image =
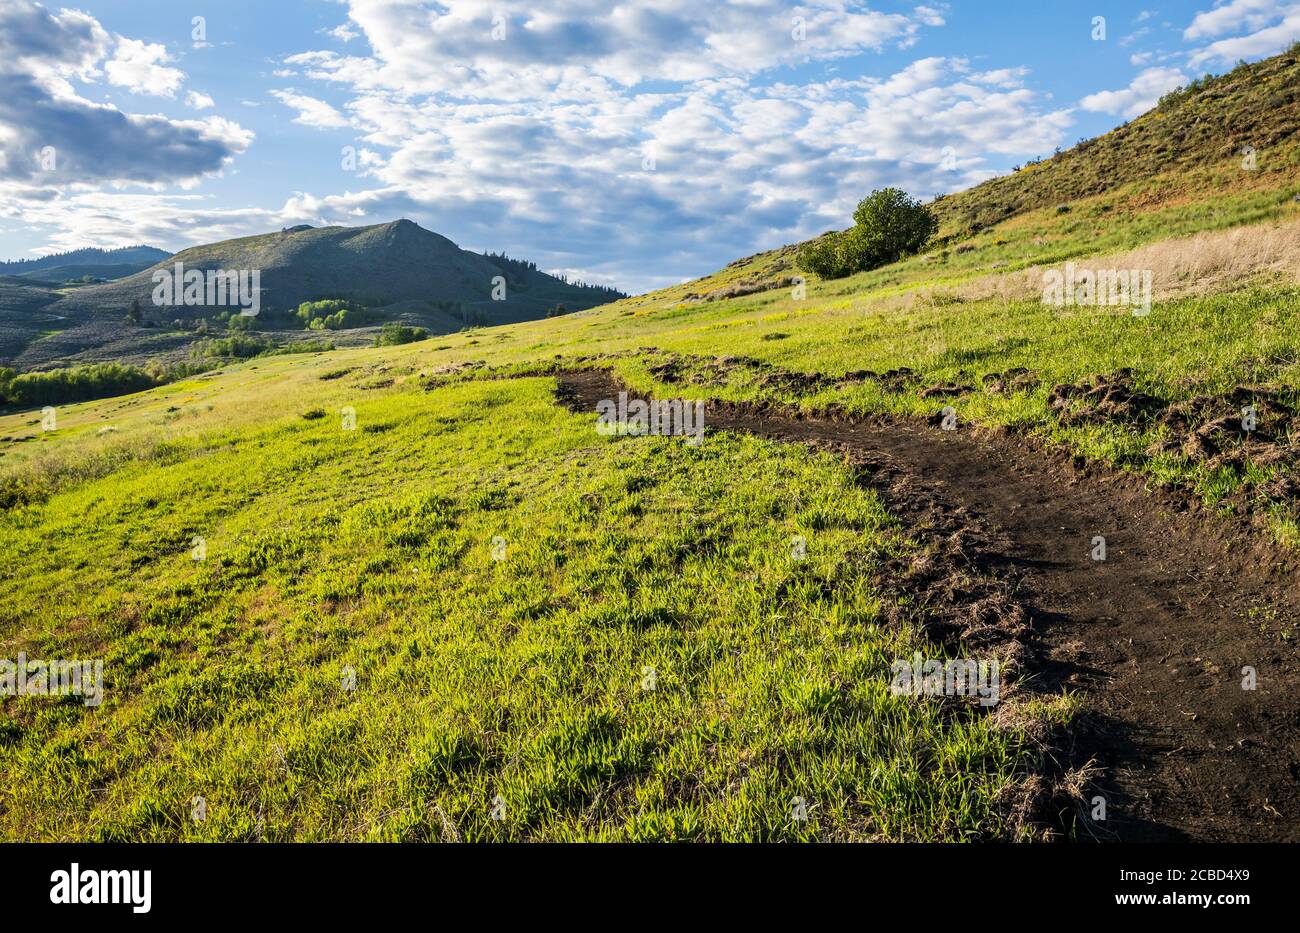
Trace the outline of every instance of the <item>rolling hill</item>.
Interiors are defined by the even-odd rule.
[[[25,370],[59,363],[107,360],[130,361],[177,356],[197,338],[196,325],[230,308],[180,305],[158,308],[153,303],[155,271],[171,272],[178,262],[188,270],[260,270],[262,311],[254,325],[281,342],[302,339],[301,326],[290,314],[302,302],[339,298],[367,310],[372,319],[420,326],[433,333],[448,333],[467,326],[511,323],[545,317],[549,312],[581,310],[620,296],[616,290],[567,282],[537,270],[531,263],[470,252],[406,219],[367,227],[296,227],[278,232],[192,247],[125,278],[65,291],[41,307],[42,321],[59,320],[61,331],[7,353],[7,359]],[[367,342],[373,335],[374,327],[330,333],[336,342]],[[23,331],[24,311],[0,310],[0,320],[11,335]],[[134,301],[143,312],[145,327],[129,323],[124,317]],[[503,280],[502,300],[493,300],[494,287]],[[39,331],[33,324],[25,333],[33,339]],[[26,294],[27,306],[36,299]]]

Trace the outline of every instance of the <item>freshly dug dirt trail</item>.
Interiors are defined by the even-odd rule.
[[[1101,769],[1084,797],[1105,796],[1108,819],[1078,821],[1078,838],[1106,841],[1300,841],[1300,652],[1281,633],[1297,633],[1300,622],[1300,577],[1291,558],[1245,528],[1200,511],[1191,499],[1144,489],[1140,479],[1113,471],[1076,468],[1067,458],[1018,435],[889,419],[852,420],[726,403],[706,403],[705,428],[850,451],[875,469],[872,484],[909,529],[923,519],[909,489],[946,505],[949,515],[992,531],[980,535],[982,568],[1008,581],[1031,621],[1037,663],[1028,672],[1038,689],[1085,691],[1088,710],[1075,729],[1070,757],[1076,766],[1092,758]],[[558,374],[561,400],[586,412],[624,389],[608,371],[592,370]],[[1093,559],[1094,536],[1106,538],[1105,561]],[[1244,668],[1255,669],[1255,689],[1243,688]]]

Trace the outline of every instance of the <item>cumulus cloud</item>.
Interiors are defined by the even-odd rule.
[[[703,266],[845,224],[857,200],[873,188],[895,184],[923,197],[964,187],[993,175],[985,160],[989,154],[1042,155],[1061,143],[1071,121],[1067,110],[1044,110],[1040,98],[1022,86],[1023,69],[975,71],[962,59],[925,58],[887,77],[790,85],[757,83],[740,77],[712,79],[624,94],[593,94],[589,99],[471,103],[370,90],[360,92],[347,109],[367,142],[385,153],[362,161],[363,174],[377,186],[368,191],[295,201],[295,209],[320,211],[322,220],[375,222],[408,215],[473,248],[504,248],[536,259],[546,268],[583,268],[585,277],[641,289],[695,273]]]
[[[297,93],[292,90],[272,90],[270,94],[287,106],[298,111],[298,115],[292,121],[302,125],[323,129],[344,127],[348,125],[347,119],[330,104],[319,99]]]
[[[0,5],[0,72],[29,74],[46,84],[67,87],[66,78],[90,79],[97,74],[97,65],[106,54],[111,43],[110,36],[94,18],[77,11],[63,10],[55,14],[34,3],[24,2],[8,2]]]
[[[1135,118],[1153,107],[1165,93],[1187,84],[1187,78],[1180,69],[1172,67],[1152,67],[1140,72],[1126,89],[1103,91],[1084,97],[1079,105],[1087,111],[1121,115],[1128,119]]]
[[[187,93],[186,98],[186,103],[190,108],[198,110],[207,109],[211,108],[215,106],[215,102],[212,97],[204,93],[192,90]]]
[[[165,65],[171,59],[165,47],[159,44],[150,44],[137,40],[123,38],[118,41],[113,58],[106,63],[105,68],[108,80],[112,84],[124,87],[134,93],[172,97],[183,82],[185,76],[181,70]]]
[[[434,0],[349,0],[350,23],[366,37],[374,53],[373,57],[345,56],[329,50],[305,52],[287,60],[308,69],[309,76],[340,81],[359,88],[427,93],[452,92],[465,97],[523,99],[559,89],[599,88],[609,84],[628,87],[650,80],[690,81],[730,74],[755,74],[781,64],[854,54],[914,40],[921,27],[943,24],[939,9],[921,6],[909,14],[879,12],[846,0],[809,0],[793,6],[781,0],[712,3],[705,11],[695,0],[664,0],[654,5],[604,0],[559,0],[543,5],[530,0],[468,0],[446,5]]]
[[[158,93],[176,90],[161,47],[114,38],[93,18],[76,11],[53,12],[25,0],[11,0],[0,5],[0,182],[6,182],[6,195],[18,201],[50,201],[68,186],[129,183],[153,185],[172,182],[190,184],[203,175],[219,170],[228,159],[247,148],[253,135],[236,124],[216,117],[201,121],[178,121],[159,115],[125,113],[110,105],[94,103],[79,96],[73,81],[89,82],[101,78],[135,91]]]
[[[1279,0],[1230,0],[1230,2],[1220,3],[1212,10],[1199,12],[1184,32],[1184,38],[1191,40],[1210,38],[1244,30],[1257,31],[1286,13],[1296,4]]]
[[[294,86],[269,92],[302,126],[354,130],[359,141],[355,172],[340,172],[338,185],[292,193],[280,206],[219,210],[199,195],[82,190],[62,195],[33,181],[23,192],[22,217],[53,229],[51,245],[152,241],[175,247],[296,224],[377,223],[406,215],[472,249],[505,249],[580,278],[639,290],[689,277],[743,255],[847,224],[855,203],[872,189],[896,184],[921,198],[966,187],[993,175],[998,161],[1045,155],[1064,141],[1073,117],[1027,86],[1028,69],[1014,66],[980,69],[959,58],[932,56],[870,76],[839,78],[828,68],[810,78],[802,66],[909,46],[928,30],[942,28],[946,9],[939,3],[882,13],[857,0],[739,0],[702,6],[695,0],[668,0],[651,4],[600,0],[473,0],[444,4],[425,0],[350,0],[346,30],[357,33],[348,53],[310,49],[277,64],[295,68]],[[80,66],[95,68],[114,48],[112,36],[102,36],[104,50]]]
[[[1289,0],[1232,0],[1198,14],[1184,31],[1184,38],[1193,41],[1226,36],[1192,52],[1188,63],[1195,69],[1211,63],[1230,65],[1241,59],[1252,59],[1277,53],[1300,39],[1300,3]],[[1243,31],[1246,35],[1230,36]]]

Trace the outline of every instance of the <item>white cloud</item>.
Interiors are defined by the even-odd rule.
[[[1144,70],[1135,77],[1128,87],[1120,90],[1103,91],[1084,97],[1079,104],[1084,110],[1121,115],[1128,119],[1135,118],[1153,107],[1163,95],[1176,88],[1187,84],[1187,78],[1180,69],[1171,67],[1152,67]]]
[[[357,132],[358,166],[318,192],[297,191],[278,208],[217,210],[202,196],[108,190],[29,195],[20,216],[54,230],[50,245],[152,241],[174,247],[302,223],[377,223],[406,215],[472,249],[502,249],[585,279],[641,289],[696,275],[736,257],[847,224],[855,203],[874,188],[897,184],[920,198],[965,187],[990,177],[1002,164],[1048,154],[1064,142],[1073,117],[1030,88],[1025,67],[976,68],[959,58],[927,57],[873,77],[837,78],[839,59],[906,46],[944,21],[946,8],[934,3],[904,12],[878,12],[855,0],[738,0],[701,6],[697,0],[663,0],[652,4],[603,0],[464,0],[443,8],[429,0],[350,0],[346,29],[364,33],[348,51],[307,51],[286,60],[299,71],[290,87],[269,92],[301,125]],[[827,66],[817,79],[772,76],[774,68],[813,62]],[[492,17],[504,13],[505,40],[492,40]],[[328,82],[331,94],[315,92],[305,81]],[[803,40],[793,31],[795,15],[803,17]]]
[[[116,43],[96,20],[86,14],[64,10],[56,14],[25,0],[0,1],[0,159],[0,202],[12,203],[11,216],[23,218],[24,205],[57,203],[69,192],[103,184],[159,186],[170,183],[185,186],[219,170],[251,144],[252,133],[225,119],[173,120],[161,115],[125,113],[112,105],[88,101],[77,92],[72,81],[94,82],[103,79],[149,92],[172,87],[171,76],[152,74],[147,66],[158,64],[161,48],[117,37]],[[49,153],[50,159],[35,160],[36,152]],[[115,57],[104,62],[111,49]]]
[[[598,95],[586,100],[476,103],[366,91],[348,105],[352,120],[369,144],[388,154],[360,161],[375,189],[338,196],[301,197],[294,209],[319,212],[337,222],[374,222],[407,215],[472,248],[507,248],[551,268],[584,268],[584,276],[640,289],[672,280],[706,265],[846,224],[856,202],[876,186],[899,185],[923,197],[968,186],[992,175],[988,154],[1019,158],[1046,154],[1062,143],[1071,119],[1067,111],[1044,111],[1039,96],[1020,86],[1021,69],[976,73],[962,60],[929,57],[883,79],[838,80],[801,85],[757,84],[738,78],[699,81],[652,92]],[[654,155],[654,171],[642,170],[645,156]],[[671,246],[654,232],[672,230]]]
[[[289,57],[288,63],[307,67],[309,77],[335,80],[364,89],[428,93],[447,92],[486,99],[528,99],[542,93],[616,85],[629,88],[647,80],[693,81],[730,74],[755,74],[780,64],[837,57],[909,43],[923,27],[943,24],[940,10],[919,6],[912,15],[878,12],[847,0],[807,0],[793,7],[782,0],[749,0],[711,3],[705,10],[694,0],[662,0],[654,5],[604,0],[558,0],[543,7],[532,0],[464,0],[445,8],[434,0],[349,0],[349,20],[365,33],[374,57],[345,56],[326,49]]]
[[[113,58],[106,63],[105,70],[110,84],[124,87],[133,93],[172,97],[184,81],[185,75],[181,70],[165,65],[171,59],[164,46],[118,36],[118,40]]]
[[[944,13],[946,9],[946,4],[939,7],[917,6],[914,10],[914,14],[919,22],[928,26],[941,26],[945,25]]]
[[[1214,63],[1232,65],[1239,60],[1263,57],[1282,51],[1300,38],[1300,4],[1291,0],[1231,0],[1196,16],[1184,32],[1184,38],[1190,40],[1206,39],[1246,30],[1247,35],[1219,39],[1193,52],[1189,58],[1190,67],[1197,68]]]
[[[1283,16],[1297,5],[1281,0],[1231,0],[1225,3],[1220,2],[1211,10],[1198,13],[1183,34],[1186,40],[1198,40],[1245,30],[1252,31],[1259,30],[1272,21]]]
[[[306,126],[324,129],[344,127],[348,125],[347,119],[329,103],[306,95],[299,94],[292,90],[272,90],[270,94],[290,108],[296,109],[298,113],[293,122]]]
[[[212,97],[202,92],[191,90],[186,94],[186,105],[193,109],[199,110],[211,108],[215,106],[215,102]]]

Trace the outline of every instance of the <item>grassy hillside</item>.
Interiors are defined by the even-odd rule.
[[[1268,170],[1276,148],[1293,139],[1300,124],[1300,47],[1299,43],[1287,53],[1252,64],[1243,63],[1226,75],[1205,77],[1165,96],[1153,110],[1103,136],[1088,140],[1043,162],[1029,164],[1011,174],[941,200],[936,209],[947,233],[955,233],[985,228],[1027,211],[1056,206],[1106,192],[1162,174],[1246,161],[1247,149],[1255,150],[1259,167]]]
[[[664,396],[729,399],[930,419],[951,405],[962,425],[998,426],[1193,494],[1213,507],[1255,517],[1288,546],[1299,543],[1300,284],[1295,280],[1300,149],[1288,139],[1261,146],[1257,170],[1244,170],[1232,148],[1096,188],[1083,177],[1063,212],[1065,174],[1045,186],[1004,180],[957,203],[1013,203],[1012,216],[962,241],[850,279],[765,288],[793,275],[790,249],[741,260],[713,276],[561,318],[467,331],[404,346],[260,359],[135,395],[59,408],[53,432],[31,411],[0,416],[0,656],[105,659],[105,703],[7,698],[0,707],[0,825],[6,838],[194,839],[929,839],[1024,838],[1033,832],[1023,806],[1043,780],[1045,734],[1070,720],[1077,698],[1059,696],[983,715],[967,704],[906,701],[887,691],[888,660],[915,651],[937,654],[896,571],[922,555],[849,463],[828,454],[715,432],[698,448],[658,437],[609,438],[553,402],[551,370],[608,365],[632,386]],[[1152,271],[1157,299],[1145,318],[1121,308],[1044,305],[1041,268],[1068,260]],[[1245,404],[1257,407],[1261,429],[1248,437],[1231,427]],[[1254,95],[1230,76],[1203,93]],[[190,818],[195,795],[207,800],[207,820]],[[807,539],[807,560],[793,559],[792,537]],[[794,797],[808,803],[807,821],[792,818]]]
[[[469,325],[511,323],[591,307],[621,295],[616,290],[571,283],[539,271],[531,263],[471,252],[407,220],[363,227],[301,227],[193,247],[113,281],[60,290],[42,310],[66,322],[56,339],[39,340],[34,317],[0,290],[0,326],[14,334],[13,345],[0,342],[0,363],[31,369],[105,360],[143,363],[160,357],[174,363],[211,328],[223,329],[222,316],[232,313],[232,308],[182,304],[154,305],[156,271],[172,272],[177,262],[187,270],[257,270],[260,274],[260,314],[249,323],[279,345],[303,339],[292,313],[304,302],[341,298],[366,315],[372,328],[338,339],[342,343],[370,342],[382,321],[418,326],[434,333],[447,333]],[[135,302],[143,320],[128,322],[126,313]]]

